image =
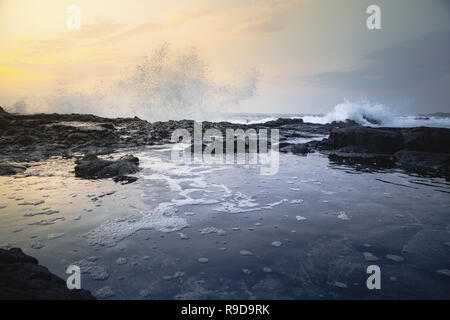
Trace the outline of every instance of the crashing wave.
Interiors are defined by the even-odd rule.
[[[402,116],[394,115],[387,106],[380,104],[374,104],[367,101],[363,102],[354,102],[344,101],[346,102],[336,105],[330,113],[323,115],[312,115],[302,117],[303,121],[310,123],[328,124],[334,121],[344,121],[351,120],[365,126],[386,127],[415,127],[419,126],[440,127],[445,127],[450,128],[450,118],[446,117],[424,116],[419,117],[415,116]]]

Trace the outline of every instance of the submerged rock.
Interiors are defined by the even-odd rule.
[[[0,299],[23,299],[66,300],[80,300],[95,299],[89,291],[83,289],[79,290],[69,290],[64,280],[54,275],[46,268],[38,264],[38,260],[23,253],[21,249],[17,248],[12,248],[8,250],[0,249]]]
[[[348,288],[347,284],[346,284],[342,282],[336,281],[332,284],[335,286],[339,288]]]
[[[240,255],[245,256],[253,256],[253,253],[251,251],[247,250],[241,250],[240,253]]]
[[[33,242],[33,244],[32,242],[30,246],[32,249],[36,249],[36,250],[40,249],[44,247],[44,244],[43,244],[39,242]]]
[[[263,272],[268,273],[272,273],[273,270],[272,269],[268,267],[264,267],[263,270]]]
[[[209,261],[209,259],[207,258],[202,257],[198,259],[198,262],[204,264],[208,263]]]
[[[85,156],[81,159],[76,161],[75,172],[75,177],[90,178],[109,178],[138,172],[140,170],[138,166],[139,164],[139,159],[131,155],[127,155],[122,157],[118,160],[114,161],[101,159],[96,156],[97,155],[90,154]]]
[[[369,252],[363,252],[364,257],[366,261],[376,261],[380,259],[371,253]]]
[[[282,242],[278,241],[274,241],[270,244],[275,247],[280,247],[282,244]]]
[[[23,173],[26,169],[26,167],[21,165],[16,164],[4,163],[0,163],[0,176],[3,176],[14,175],[18,173]]]
[[[387,258],[393,261],[398,262],[402,262],[406,259],[404,257],[396,255],[391,254],[387,254],[386,257]]]

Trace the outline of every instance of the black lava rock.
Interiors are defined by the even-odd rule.
[[[138,166],[139,164],[139,159],[131,155],[127,155],[120,158],[119,160],[115,161],[106,160],[98,158],[96,155],[91,154],[85,156],[81,159],[76,161],[75,172],[75,176],[85,178],[109,178],[138,172],[140,170]]]
[[[29,300],[33,299],[44,300],[96,300],[89,291],[83,289],[77,290],[78,289],[69,290],[64,280],[51,273],[48,269],[38,264],[38,260],[23,253],[21,249],[17,248],[12,248],[8,250],[0,249],[0,300]]]

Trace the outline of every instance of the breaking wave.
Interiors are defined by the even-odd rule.
[[[253,70],[247,71],[232,85],[224,85],[218,84],[211,80],[209,70],[206,63],[202,60],[194,48],[182,53],[171,50],[166,44],[155,50],[150,56],[143,58],[129,74],[107,86],[97,89],[94,93],[70,92],[61,89],[55,94],[45,98],[37,104],[35,100],[20,101],[8,109],[13,112],[25,113],[30,111],[37,112],[80,113],[92,113],[100,116],[115,117],[131,117],[136,116],[150,121],[161,120],[174,120],[186,118],[193,119],[205,119],[208,115],[212,115],[222,111],[227,105],[236,104],[255,95],[260,72]]]
[[[302,116],[303,122],[326,124],[335,121],[341,121],[352,120],[362,125],[368,126],[389,127],[414,127],[418,126],[441,127],[445,127],[450,128],[450,117],[440,117],[431,115],[425,116],[402,116],[394,115],[387,106],[380,104],[373,104],[369,102],[359,102],[357,103],[346,101],[345,102],[337,105],[334,108],[330,113],[323,115],[316,115]]]

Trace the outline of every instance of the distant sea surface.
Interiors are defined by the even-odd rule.
[[[251,124],[258,123],[262,123],[280,118],[301,118],[306,122],[323,124],[330,123],[334,121],[341,121],[352,120],[362,125],[382,127],[416,127],[421,126],[450,128],[450,113],[438,113],[414,115],[397,115],[393,113],[386,107],[382,105],[372,105],[356,104],[347,102],[335,106],[331,112],[324,114],[316,114],[294,113],[289,114],[271,113],[223,113],[215,119],[207,119],[214,121],[227,121],[235,123],[246,123]]]

